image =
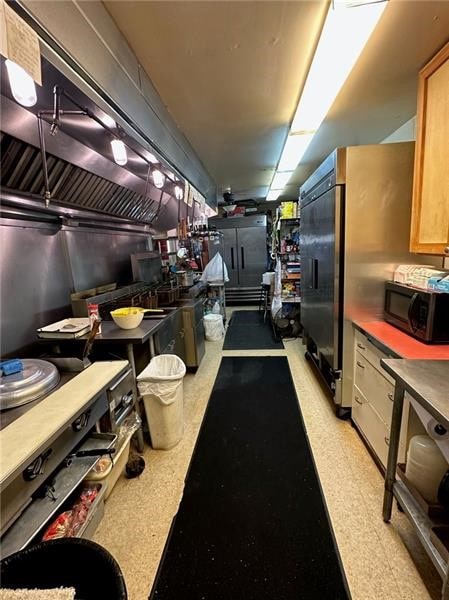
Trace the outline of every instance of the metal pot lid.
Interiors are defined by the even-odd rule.
[[[21,359],[24,371],[0,377],[0,410],[4,410],[22,405],[37,399],[43,396],[53,389],[58,384],[60,377],[59,373],[56,367],[50,362],[38,359]]]

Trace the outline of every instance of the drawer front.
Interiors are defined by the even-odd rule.
[[[361,392],[354,385],[353,397],[352,418],[367,442],[376,455],[380,460],[383,466],[386,467],[388,453],[389,435],[388,428]]]
[[[389,421],[385,422],[360,390],[355,385],[353,391],[352,418],[370,446],[386,468],[390,438],[391,416]],[[404,403],[403,417],[401,426],[400,439],[398,454],[398,462],[405,462],[406,456],[406,447],[408,416],[409,405],[407,399]]]
[[[394,386],[378,371],[358,352],[356,351],[354,383],[376,410],[384,422],[388,424],[391,422],[391,417],[394,392]]]
[[[384,374],[385,378],[394,384],[394,380],[383,369],[380,364],[380,358],[388,358],[388,355],[384,353],[368,340],[368,338],[357,329],[355,332],[355,350],[360,354],[377,369]]]

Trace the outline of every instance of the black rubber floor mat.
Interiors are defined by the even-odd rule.
[[[224,357],[221,364],[192,458],[179,511],[175,518],[150,598],[154,600],[342,600],[350,597],[333,537],[286,357]]]
[[[224,341],[223,350],[269,349],[284,349],[283,341],[276,341],[273,334],[273,330],[268,316],[264,324],[263,314],[256,311],[234,311],[229,324]]]

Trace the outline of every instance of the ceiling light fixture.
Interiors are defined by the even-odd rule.
[[[154,186],[159,189],[163,188],[163,187],[165,183],[165,176],[160,169],[157,168],[152,170],[152,177]]]
[[[174,194],[176,199],[180,201],[181,200],[182,200],[184,195],[184,191],[180,184],[179,183],[175,183],[174,188]]]
[[[343,0],[334,0],[330,6],[296,111],[267,197],[268,201],[271,191],[279,190],[280,174],[284,174],[284,187],[300,162],[314,136],[324,119],[372,33],[386,6],[387,1],[361,0],[356,4]]]
[[[100,117],[101,120],[104,125],[106,125],[107,128],[112,129],[116,128],[117,126],[115,120],[111,117],[108,115],[106,114],[102,117]]]
[[[127,157],[127,153],[125,145],[123,141],[118,139],[112,139],[111,144],[112,151],[114,158],[114,160],[117,164],[122,166],[126,164],[128,159]]]
[[[35,83],[31,76],[20,66],[16,63],[8,59],[5,61],[12,95],[17,102],[23,106],[28,107],[34,106],[37,101],[37,97]]]

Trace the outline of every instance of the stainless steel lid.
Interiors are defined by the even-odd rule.
[[[0,377],[0,410],[4,410],[20,406],[37,399],[43,396],[53,389],[58,383],[60,378],[57,368],[49,362],[38,359],[22,359],[23,367],[23,371],[15,374]]]

